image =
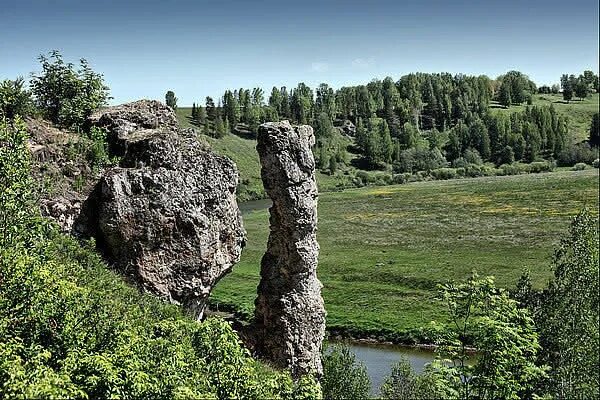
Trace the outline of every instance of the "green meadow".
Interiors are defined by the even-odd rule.
[[[390,186],[353,189],[342,192],[322,193],[319,198],[319,223],[318,238],[320,245],[319,271],[327,312],[327,323],[330,330],[341,330],[356,335],[368,335],[406,342],[407,334],[434,321],[443,321],[444,309],[436,299],[438,284],[464,278],[475,270],[481,275],[493,275],[501,287],[511,288],[525,270],[529,270],[537,287],[542,287],[551,275],[551,259],[555,246],[567,231],[570,218],[584,207],[598,214],[598,169],[589,169],[582,171],[560,171],[551,173],[498,177],[421,182]],[[213,306],[229,306],[248,315],[252,308],[259,277],[260,260],[265,250],[268,234],[268,211],[264,209],[244,214],[244,223],[248,233],[248,242],[239,265],[216,286],[212,299]]]

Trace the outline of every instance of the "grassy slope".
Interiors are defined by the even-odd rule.
[[[228,134],[220,139],[216,139],[209,137],[204,137],[215,151],[232,159],[236,164],[240,173],[240,186],[238,189],[238,199],[241,201],[266,197],[260,176],[260,164],[256,150],[256,140],[242,138],[233,134]],[[340,178],[335,178],[319,172],[317,175],[320,191],[327,191],[334,190],[337,184],[344,179]],[[193,128],[198,129],[198,127],[190,123],[191,108],[178,108],[177,113],[180,123],[183,128]]]
[[[577,99],[567,103],[563,101],[562,94],[543,94],[535,95],[533,104],[540,106],[542,105],[547,106],[553,105],[557,111],[569,117],[569,132],[573,135],[573,139],[577,142],[587,139],[589,135],[589,131],[592,115],[599,111],[599,104],[600,94],[595,93],[582,101]],[[525,105],[519,106],[512,106],[508,109],[498,108],[492,108],[496,112],[505,112],[524,111]],[[496,103],[492,106],[498,106]]]
[[[207,140],[216,151],[231,158],[237,165],[240,172],[241,184],[238,197],[242,201],[250,199],[265,197],[260,176],[260,166],[255,148],[256,140],[245,139],[229,133],[222,139],[207,138]],[[575,142],[587,139],[589,127],[593,113],[598,112],[600,94],[594,94],[583,101],[574,100],[567,104],[563,102],[562,95],[534,95],[534,105],[553,105],[559,111],[569,116],[569,126]],[[320,192],[335,190],[337,186],[344,183],[345,176],[338,174],[335,178],[318,172],[317,176]],[[177,113],[182,127],[196,127],[190,123],[191,108],[178,108]],[[526,106],[513,106],[507,110],[493,104],[492,112],[508,112],[523,111]]]
[[[483,275],[494,275],[501,286],[512,286],[526,267],[530,269],[536,286],[541,286],[550,275],[549,266],[554,246],[567,230],[569,218],[585,206],[598,213],[598,170],[589,169],[581,172],[565,171],[546,174],[424,182],[395,186],[355,189],[337,193],[323,193],[319,200],[319,242],[321,246],[319,276],[323,283],[329,328],[342,328],[376,332],[380,330],[399,332],[425,325],[432,320],[442,320],[443,308],[435,301],[436,285],[449,279],[462,279],[474,269]],[[241,260],[232,273],[217,286],[213,296],[215,302],[234,304],[240,309],[251,310],[259,277],[260,259],[265,249],[268,232],[268,215],[266,210],[252,212],[243,218],[249,240]]]

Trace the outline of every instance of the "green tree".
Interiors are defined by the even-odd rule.
[[[425,366],[424,371],[420,374],[416,374],[412,368],[408,359],[402,357],[394,366],[393,364],[390,376],[386,377],[381,387],[381,398],[388,400],[410,400],[451,398],[457,393],[449,389],[446,383],[439,381],[435,375],[430,372],[435,371],[437,362]]]
[[[192,106],[191,115],[192,120],[195,121],[197,117],[197,112],[196,105],[195,101]]]
[[[382,162],[390,163],[392,160],[392,156],[394,151],[394,147],[390,133],[389,127],[386,121],[382,120],[379,126],[379,131],[381,151],[380,157]]]
[[[504,164],[510,164],[514,163],[515,159],[515,155],[513,150],[512,147],[507,145],[499,152],[498,157],[496,164],[497,166]]]
[[[196,108],[196,115],[195,120],[198,125],[207,125],[207,116],[206,109],[200,105],[199,104]]]
[[[432,373],[439,382],[445,382],[462,399],[507,399],[528,398],[532,396],[534,388],[544,376],[545,369],[534,364],[540,347],[533,320],[526,309],[520,308],[518,302],[510,298],[507,291],[496,288],[492,277],[480,278],[474,273],[466,282],[458,284],[450,283],[441,286],[441,296],[449,310],[449,322],[439,341],[440,346],[438,350],[441,357],[450,361],[451,365],[439,363]],[[475,345],[479,353],[478,361],[474,364],[469,362],[470,356],[467,348],[471,345]]]
[[[563,97],[563,99],[568,102],[573,98],[575,82],[575,78],[571,74],[571,76],[564,74],[561,77],[561,85],[563,92],[562,91]]]
[[[542,295],[541,306],[536,314],[536,320],[540,333],[540,342],[543,348],[539,361],[550,366],[548,385],[553,396],[560,399],[589,398],[598,398],[600,385],[599,352],[600,343],[599,308],[599,243],[597,218],[584,209],[571,223],[569,235],[563,238],[554,256],[553,264],[554,276],[549,285]]]
[[[583,76],[580,76],[577,80],[573,89],[574,89],[574,93],[576,97],[580,98],[580,100],[581,100],[585,99],[588,95],[589,87],[585,80]]]
[[[322,391],[324,399],[368,399],[371,385],[365,366],[356,359],[354,354],[346,345],[334,345],[325,347],[322,358],[323,364],[323,376],[321,380]]]
[[[592,118],[589,130],[589,140],[590,146],[595,147],[596,147],[600,146],[600,113],[596,112],[592,117]]]
[[[109,98],[108,89],[104,84],[103,76],[93,71],[85,59],[81,59],[79,69],[76,70],[73,64],[64,62],[62,57],[58,51],[52,51],[48,57],[43,55],[39,57],[42,67],[42,73],[32,76],[31,85],[36,104],[48,119],[57,124],[76,129],[81,128],[88,117],[96,110],[105,104]]]
[[[5,117],[11,119],[18,115],[24,117],[29,115],[33,110],[32,106],[33,106],[30,92],[25,87],[25,80],[21,77],[14,80],[5,80],[0,83],[0,118]]]
[[[214,100],[209,96],[207,96],[205,100],[205,108],[207,116],[207,119],[214,122],[217,116],[217,110],[215,106]]]
[[[166,92],[165,97],[165,101],[166,105],[170,107],[174,110],[178,109],[177,108],[177,98],[175,97],[175,93],[172,91],[170,90]]]
[[[225,124],[220,116],[217,116],[215,120],[215,124],[214,137],[218,138],[222,138],[226,135]]]

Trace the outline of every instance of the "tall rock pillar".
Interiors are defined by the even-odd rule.
[[[317,221],[317,201],[318,193],[315,178],[315,163],[311,148],[315,141],[312,128],[308,126],[291,126],[289,122],[265,123],[259,127],[257,148],[261,164],[261,175],[265,189],[274,204],[270,209],[270,233],[266,252],[261,261],[261,279],[255,304],[255,349],[260,356],[283,368],[289,368],[295,377],[311,372],[322,375],[321,350],[325,329],[325,313],[321,290],[322,286],[316,275],[319,247],[316,237]]]

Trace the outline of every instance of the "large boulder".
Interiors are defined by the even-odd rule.
[[[235,194],[238,181],[238,172],[232,161],[213,152],[191,132],[179,131],[172,126],[172,110],[155,106],[153,102],[142,101],[105,110],[95,122],[107,128],[112,138],[116,138],[123,154],[119,167],[107,169],[84,204],[75,227],[76,232],[85,236],[93,236],[109,260],[128,277],[148,291],[167,301],[182,305],[197,318],[201,318],[211,289],[238,261],[245,242],[245,233]],[[154,108],[166,112],[153,119],[150,113]],[[155,122],[158,128],[147,127]]]
[[[319,248],[316,237],[317,221],[317,187],[315,179],[315,163],[311,149],[315,140],[311,126],[292,126],[285,120],[284,122],[262,124],[259,129],[257,147],[261,164],[261,174],[265,190],[274,203],[270,209],[270,232],[266,252],[261,261],[261,277],[255,311],[255,349],[258,354],[280,367],[289,368],[295,377],[308,373],[322,374],[321,350],[325,329],[325,313],[320,284],[316,274]]]
[[[129,136],[138,133],[144,134],[144,131],[149,131],[159,129],[166,131],[178,131],[178,123],[176,115],[173,109],[155,100],[140,100],[116,106],[108,107],[95,112],[88,118],[88,124],[92,126],[102,127],[107,129],[109,133],[109,141],[111,153],[121,156],[125,154]]]

